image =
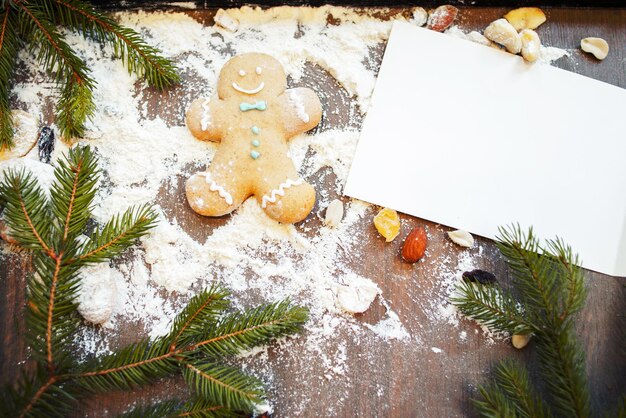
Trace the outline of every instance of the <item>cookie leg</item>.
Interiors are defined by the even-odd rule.
[[[205,216],[221,216],[230,213],[240,205],[247,196],[242,192],[237,193],[237,188],[225,181],[218,182],[213,180],[208,172],[201,172],[195,174],[186,181],[186,194],[189,204],[194,211]]]
[[[315,203],[315,191],[313,187],[300,178],[288,179],[283,182],[272,187],[266,187],[258,191],[256,196],[259,203],[268,216],[277,221],[283,223],[296,223],[306,218],[311,211]]]

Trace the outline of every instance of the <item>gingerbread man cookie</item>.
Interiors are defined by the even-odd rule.
[[[187,126],[197,139],[221,142],[208,171],[194,174],[186,183],[186,192],[188,201],[193,210],[204,216],[220,216],[231,212],[250,196],[254,195],[262,208],[271,218],[284,223],[294,223],[304,219],[310,212],[315,202],[315,192],[313,187],[300,178],[288,153],[287,141],[295,135],[312,129],[320,122],[322,111],[320,102],[315,92],[307,88],[296,88],[287,90],[286,76],[280,63],[268,54],[250,53],[234,57],[226,63],[220,73],[217,89],[217,99],[199,99],[193,102],[186,114]]]

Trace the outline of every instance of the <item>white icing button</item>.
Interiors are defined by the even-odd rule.
[[[239,75],[243,77],[244,76],[246,75],[246,72],[243,70],[239,70]]]
[[[257,66],[255,70],[256,74],[259,75],[262,73],[262,68],[258,66]]]

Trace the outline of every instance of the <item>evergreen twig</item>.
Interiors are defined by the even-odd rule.
[[[108,355],[80,363],[73,356],[73,340],[80,322],[76,312],[76,299],[80,286],[80,268],[88,264],[109,260],[120,254],[155,225],[156,213],[146,205],[131,208],[112,219],[85,239],[83,233],[90,218],[99,175],[96,157],[89,147],[71,149],[67,157],[58,159],[49,198],[31,174],[9,170],[0,182],[0,199],[8,233],[20,245],[32,251],[34,275],[28,278],[27,344],[31,347],[35,366],[34,373],[25,373],[3,391],[0,404],[0,416],[23,417],[66,417],[79,400],[93,393],[118,389],[131,389],[180,371],[197,395],[187,403],[171,402],[131,411],[128,416],[140,416],[144,413],[172,417],[231,417],[238,411],[250,412],[264,397],[260,381],[220,362],[224,357],[268,342],[273,339],[298,332],[308,317],[308,311],[284,301],[239,312],[228,312],[227,290],[215,285],[195,296],[175,319],[168,335],[156,339],[140,341]]]
[[[519,301],[500,288],[466,283],[459,284],[456,296],[451,300],[463,314],[497,330],[520,334],[532,334],[536,342],[541,375],[550,396],[550,402],[546,402],[534,393],[525,370],[515,363],[503,362],[496,369],[496,384],[480,390],[483,399],[475,402],[482,416],[506,416],[510,405],[514,406],[519,416],[537,417],[550,416],[586,417],[590,416],[589,395],[585,373],[585,354],[576,337],[574,330],[575,314],[583,308],[586,295],[583,270],[579,266],[580,260],[561,239],[551,240],[543,246],[530,228],[526,233],[516,224],[509,228],[501,228],[498,247],[505,257],[513,275],[513,285],[519,297]]]
[[[10,108],[9,95],[19,47],[25,44],[60,87],[60,95],[56,106],[57,124],[63,137],[71,138],[84,136],[86,122],[92,118],[95,112],[95,106],[93,94],[96,84],[86,64],[67,43],[59,27],[65,27],[113,48],[114,55],[123,61],[129,72],[145,78],[148,84],[161,90],[178,83],[180,79],[175,66],[169,59],[162,57],[159,50],[145,42],[139,34],[132,29],[121,26],[112,19],[94,9],[88,2],[79,0],[42,0],[38,1],[13,0],[0,3],[0,150],[13,147],[14,127]]]
[[[16,31],[16,27],[17,13],[11,8],[5,6],[4,10],[1,10],[0,17],[0,151],[13,147],[13,121],[10,108],[9,99],[10,83],[14,70],[13,64],[16,60],[18,47],[18,39]]]

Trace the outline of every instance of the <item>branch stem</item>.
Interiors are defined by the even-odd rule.
[[[80,172],[83,164],[79,162],[76,168],[71,169],[75,172],[72,190],[68,207],[68,212],[65,221],[64,232],[63,239],[66,240],[68,236],[69,232],[69,228],[74,205]]]
[[[19,417],[22,418],[26,417],[28,413],[33,407],[39,399],[51,385],[57,382],[57,376],[51,376],[49,380],[37,391],[28,404],[23,410]]]
[[[55,272],[52,278],[50,292],[48,309],[47,324],[46,336],[47,356],[47,363],[50,373],[54,372],[53,356],[52,351],[52,330],[56,288],[59,274],[61,266],[61,261],[62,257],[60,256],[56,258]]]

